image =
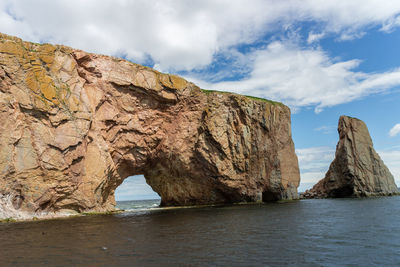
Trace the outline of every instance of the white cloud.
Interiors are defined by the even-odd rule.
[[[400,123],[399,123],[395,125],[390,129],[389,134],[391,137],[398,136],[396,135],[400,134]]]
[[[392,32],[395,28],[400,26],[400,15],[396,16],[398,17],[394,17],[386,21],[382,27],[381,30],[388,33]]]
[[[248,78],[237,81],[231,81],[215,83],[206,83],[198,79],[187,77],[205,88],[227,91],[231,91],[243,94],[268,98],[281,101],[293,108],[316,105],[316,112],[320,112],[323,108],[349,102],[371,94],[383,92],[386,90],[400,85],[400,68],[386,72],[370,74],[353,70],[360,64],[360,60],[339,61],[333,60],[323,50],[311,48],[302,48],[289,42],[281,42],[277,41],[270,44],[265,48],[256,51],[249,57],[252,62],[252,70]]]
[[[326,171],[313,171],[315,172],[309,171],[311,172],[302,172],[301,175],[301,184],[307,184],[312,185],[309,187],[311,187],[317,183],[317,182],[325,177]],[[329,167],[329,162],[328,165]]]
[[[312,147],[310,148],[296,149],[296,153],[298,157],[299,162],[300,174],[301,178],[300,183],[298,190],[299,192],[303,192],[308,189],[309,189],[320,180],[325,177],[325,174],[327,171],[331,162],[333,161],[335,153],[335,149],[328,147]]]
[[[332,125],[327,126],[325,125],[318,127],[313,130],[321,132],[324,134],[331,134],[335,132],[336,130],[336,126]]]
[[[240,44],[249,44],[261,39],[265,33],[288,29],[295,23],[305,21],[318,22],[320,28],[315,32],[334,33],[344,39],[359,37],[366,28],[380,26],[387,32],[399,26],[400,1],[362,0],[345,0],[329,1],[307,0],[273,1],[254,0],[248,5],[239,0],[223,0],[183,1],[175,0],[146,1],[108,0],[98,1],[62,0],[58,1],[48,0],[3,0],[0,4],[0,31],[34,41],[47,41],[65,44],[82,49],[105,54],[124,55],[131,59],[142,63],[151,58],[163,70],[189,70],[206,66],[212,62],[214,55],[227,48]],[[310,42],[323,37],[320,33],[308,36]]]
[[[310,147],[312,148],[296,149],[296,153],[298,157],[301,176],[301,183],[317,183],[320,179],[324,178],[325,174],[328,169],[330,164],[333,160],[335,155],[335,149],[328,147]]]
[[[348,41],[356,39],[360,39],[361,38],[365,35],[366,35],[366,32],[357,32],[351,30],[349,31],[345,31],[341,33],[338,39],[338,40],[343,41]]]
[[[330,147],[309,147],[311,148],[296,149],[296,153],[298,157],[299,163],[302,169],[307,169],[307,170],[319,168],[323,167],[324,169],[327,162],[329,164],[334,159],[335,153],[335,149]]]
[[[307,43],[310,44],[318,41],[324,37],[325,35],[325,33],[318,33],[310,32],[307,39]]]

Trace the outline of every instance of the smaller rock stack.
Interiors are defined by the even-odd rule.
[[[337,145],[335,158],[324,178],[317,183],[312,189],[306,191],[302,196],[304,198],[323,198],[330,197],[334,198],[343,197],[357,197],[380,196],[397,194],[398,190],[393,177],[389,170],[374,149],[370,135],[364,122],[358,119],[345,116],[341,116],[338,123],[339,141]]]

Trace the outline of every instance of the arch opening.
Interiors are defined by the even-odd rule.
[[[117,187],[115,191],[115,199],[117,203],[117,207],[123,209],[129,209],[132,204],[131,202],[144,202],[148,203],[153,206],[156,204],[159,205],[161,200],[160,196],[146,183],[146,178],[142,175],[136,175],[134,176],[130,176],[125,179],[122,184]]]

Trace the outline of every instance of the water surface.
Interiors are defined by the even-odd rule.
[[[131,205],[133,211],[128,213],[102,216],[90,216],[56,220],[0,224],[0,254],[1,266],[35,266],[42,265],[65,266],[172,266],[180,265],[199,266],[296,266],[300,265],[315,266],[398,266],[400,262],[400,197],[386,197],[388,198],[304,200],[291,202],[254,205],[242,205],[169,210],[134,208],[141,203],[120,203],[126,208]],[[148,202],[146,207],[152,207],[156,202]]]

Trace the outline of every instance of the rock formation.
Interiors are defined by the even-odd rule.
[[[340,139],[337,145],[335,159],[331,164],[325,178],[319,181],[312,189],[305,192],[303,197],[308,198],[343,197],[358,197],[373,196],[390,195],[398,193],[398,189],[390,172],[374,149],[372,141],[367,128],[364,122],[358,119],[345,116],[341,116],[339,120],[338,129]]]
[[[127,176],[144,174],[147,182],[161,197],[163,206],[263,201],[297,198],[297,187],[299,183],[298,163],[291,137],[290,109],[280,103],[228,93],[205,91],[177,76],[160,73],[155,70],[112,57],[86,53],[65,46],[24,42],[17,38],[0,34],[0,217],[15,216],[43,216],[50,213],[60,214],[67,211],[109,211],[115,208],[114,192]]]

